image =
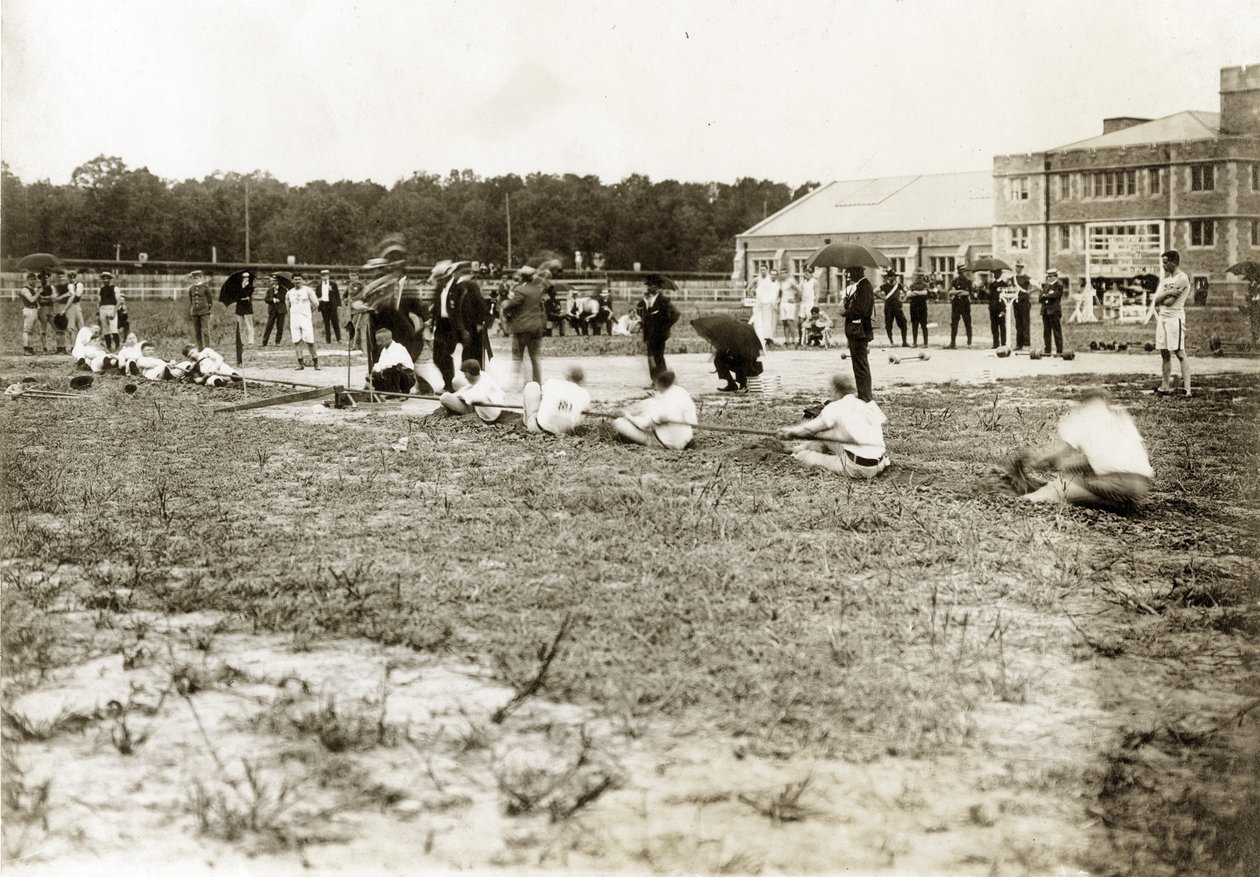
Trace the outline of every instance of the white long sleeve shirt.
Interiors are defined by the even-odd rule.
[[[389,345],[381,351],[378,360],[371,370],[376,374],[395,366],[402,366],[409,370],[414,369],[414,363],[406,347],[397,341],[392,341]]]

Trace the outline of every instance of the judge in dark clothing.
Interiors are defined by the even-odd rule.
[[[763,373],[764,368],[758,357],[751,360],[739,350],[721,349],[716,352],[714,362],[716,373],[725,383],[717,389],[723,392],[735,392],[747,389],[747,381],[749,376],[757,377]]]
[[[869,342],[874,338],[872,321],[874,306],[874,289],[861,267],[847,268],[850,283],[845,289],[843,303],[844,332],[848,343],[858,397],[863,401],[872,402],[872,380],[868,357]]]
[[[664,356],[665,344],[671,333],[672,327],[678,320],[680,315],[673,303],[664,293],[665,280],[660,275],[650,274],[645,277],[645,292],[643,298],[636,304],[636,313],[641,321],[641,327],[647,352],[650,377],[654,381],[659,374],[667,370]]]
[[[988,308],[993,349],[1007,345],[1007,338],[1005,314],[1005,303],[1001,297],[1002,292],[1008,287],[1009,282],[1000,278],[1004,270],[996,269],[992,279],[987,287]]]
[[[894,323],[899,327],[901,338],[901,346],[908,347],[906,329],[907,325],[903,307],[903,300],[906,290],[897,275],[895,268],[889,268],[885,273],[885,281],[880,288],[884,311],[884,325],[890,345],[895,345],[892,328]]]
[[[958,269],[958,274],[954,279],[950,291],[951,313],[951,341],[949,345],[950,350],[955,348],[960,319],[965,327],[968,347],[972,342],[971,297],[973,288],[969,269],[964,266]]]
[[[287,325],[287,318],[286,291],[281,287],[276,277],[272,274],[272,282],[264,296],[268,316],[261,345],[266,348],[268,339],[274,327],[276,346],[280,346],[282,342],[282,335]]]
[[[916,269],[910,285],[908,295],[913,346],[918,347],[918,339],[920,328],[922,332],[924,348],[928,345],[928,306],[929,286],[926,278],[921,269]]]
[[[338,313],[341,302],[339,288],[336,282],[331,279],[330,270],[322,270],[319,283],[315,287],[316,296],[319,302],[319,311],[322,318],[326,344],[331,342],[334,336],[339,343],[341,335]]]
[[[1043,326],[1044,353],[1051,353],[1051,340],[1055,345],[1055,352],[1061,354],[1063,350],[1063,343],[1061,323],[1061,300],[1064,293],[1063,287],[1059,281],[1057,269],[1051,268],[1046,273],[1046,282],[1039,296]]]
[[[1015,274],[1014,281],[1017,288],[1017,296],[1014,305],[1014,319],[1016,336],[1014,346],[1016,350],[1028,349],[1031,345],[1030,317],[1031,313],[1031,292],[1032,282],[1030,277],[1024,273],[1024,265],[1023,261],[1017,261],[1014,270]]]
[[[434,322],[433,339],[433,360],[443,379],[443,392],[454,392],[453,382],[455,371],[454,353],[457,344],[463,347],[461,361],[471,359],[481,364],[489,351],[485,331],[488,314],[484,298],[477,283],[472,279],[471,262],[445,260],[435,265],[430,278],[435,283],[435,295],[432,316]]]

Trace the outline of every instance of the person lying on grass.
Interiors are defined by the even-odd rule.
[[[655,395],[627,409],[623,416],[614,420],[613,427],[622,439],[642,445],[682,450],[692,441],[694,433],[691,425],[699,422],[694,402],[686,390],[676,384],[674,371],[666,370],[659,373],[654,380]]]
[[[416,382],[412,357],[405,346],[393,340],[393,334],[389,329],[381,328],[375,334],[376,345],[380,352],[377,361],[372,367],[370,377],[372,389],[380,391],[406,394],[410,392]]]
[[[1104,391],[1094,390],[1088,393],[1079,404],[1060,419],[1057,439],[1042,450],[1020,450],[1000,468],[1008,480],[1027,502],[1061,502],[1124,512],[1136,509],[1150,493],[1154,474],[1142,439],[1133,421],[1126,411],[1110,404]],[[1044,484],[1037,487],[1028,474],[1028,470],[1050,468],[1056,473]]]
[[[149,381],[171,380],[176,376],[169,363],[158,356],[155,345],[148,341],[140,343],[140,355],[134,361],[139,373]]]
[[[793,458],[806,465],[822,467],[854,479],[872,479],[890,466],[882,430],[886,417],[875,402],[862,400],[855,394],[855,386],[851,379],[841,374],[831,378],[831,399],[814,418],[798,425],[777,430],[781,440],[806,439],[793,445]]]
[[[139,375],[140,370],[135,361],[141,356],[141,342],[134,333],[129,333],[125,339],[117,354],[119,370],[125,375]]]
[[[541,384],[533,381],[526,384],[523,391],[523,419],[528,432],[543,432],[556,435],[573,433],[582,420],[584,412],[590,408],[592,398],[583,386],[584,374],[580,368],[572,367],[567,371],[565,379],[550,379]]]
[[[467,383],[453,392],[443,393],[440,398],[441,405],[450,413],[460,415],[475,412],[480,419],[487,423],[493,423],[500,417],[502,409],[494,406],[503,404],[505,400],[504,392],[490,376],[482,373],[480,363],[474,359],[467,359],[462,362],[461,371]]]
[[[193,381],[206,386],[217,387],[226,386],[231,380],[240,380],[240,374],[226,363],[222,356],[208,346],[199,350],[192,344],[184,346],[182,353],[184,359],[194,364],[189,376]]]
[[[97,342],[101,336],[100,327],[95,325],[82,327],[77,334],[71,353],[76,368],[89,370],[97,374],[103,373],[105,368],[115,366],[117,362],[116,358],[101,348]]]

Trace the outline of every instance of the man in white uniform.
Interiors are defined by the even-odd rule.
[[[502,409],[494,406],[502,405],[505,400],[504,392],[489,375],[482,373],[480,361],[473,359],[467,359],[462,362],[461,371],[467,382],[465,386],[452,392],[444,392],[440,398],[441,405],[452,413],[461,415],[474,412],[484,422],[493,423],[500,417]]]
[[[548,433],[554,435],[571,434],[581,422],[584,412],[590,408],[592,398],[583,386],[584,374],[580,368],[574,367],[567,370],[566,379],[549,379],[542,384],[531,381],[523,389],[523,419],[528,431]]]
[[[772,344],[776,325],[780,288],[775,278],[769,276],[768,267],[763,264],[759,270],[759,274],[752,284],[755,302],[749,322],[767,347]]]
[[[293,279],[294,285],[286,294],[286,302],[289,313],[290,331],[298,361],[297,370],[305,369],[301,345],[306,342],[311,355],[314,369],[319,370],[318,357],[314,341],[312,310],[320,305],[313,289],[306,285],[302,274],[295,274]]]
[[[1059,502],[1126,511],[1138,506],[1150,492],[1154,474],[1141,436],[1127,412],[1109,404],[1103,391],[1092,391],[1085,396],[1081,403],[1060,420],[1057,440],[1042,451],[1021,451],[1002,468],[1016,489],[1023,491],[1032,486],[1025,473],[1027,469],[1052,468],[1057,473],[1045,484],[1022,495],[1028,502]]]
[[[801,298],[799,312],[802,322],[801,328],[798,338],[798,343],[804,345],[807,341],[807,335],[804,322],[809,319],[817,300],[817,284],[813,268],[806,266],[801,284]]]
[[[613,427],[622,438],[643,445],[682,450],[691,442],[694,432],[691,425],[699,422],[694,403],[687,391],[675,383],[675,374],[667,369],[659,373],[654,381],[655,395],[628,409],[623,416],[613,421]]]
[[[1155,348],[1159,351],[1162,362],[1162,383],[1155,393],[1168,396],[1171,392],[1171,357],[1174,352],[1180,362],[1183,384],[1182,396],[1192,397],[1191,373],[1185,353],[1185,303],[1191,292],[1190,281],[1179,265],[1179,253],[1175,250],[1169,250],[1162,254],[1161,259],[1164,274],[1153,302],[1156,318]]]
[[[832,377],[832,400],[824,407],[817,417],[796,426],[781,428],[777,433],[781,440],[808,439],[794,446],[793,458],[807,465],[818,466],[854,479],[872,479],[890,466],[882,430],[886,417],[875,402],[860,399],[851,380],[841,375]]]
[[[117,364],[116,358],[106,352],[97,343],[101,335],[100,326],[84,326],[78,331],[71,354],[76,366],[88,367],[93,373],[100,374],[106,368]]]

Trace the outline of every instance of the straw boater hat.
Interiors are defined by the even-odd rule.
[[[1049,268],[1046,272],[1046,276],[1057,276],[1059,272],[1057,268]]]
[[[109,280],[113,279],[113,273],[107,270],[100,272],[99,277],[103,280]]]

